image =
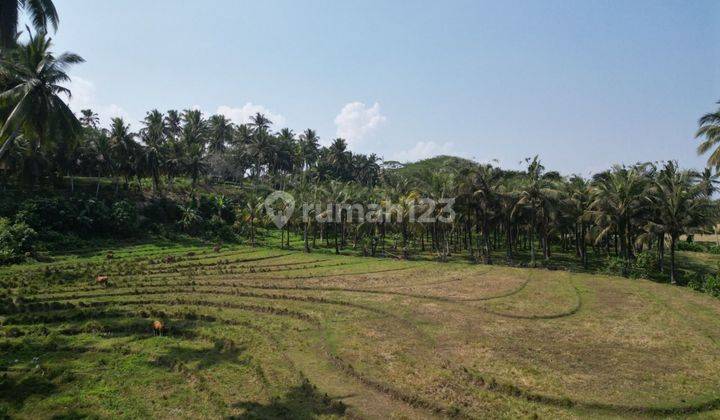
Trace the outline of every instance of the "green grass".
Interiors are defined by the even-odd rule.
[[[467,264],[460,258],[447,263],[358,257],[324,252],[305,254],[295,238],[292,250],[226,245],[217,252],[209,245],[194,241],[134,243],[55,254],[52,261],[0,268],[0,414],[20,418],[221,418],[462,417],[538,417],[551,418],[602,417],[720,417],[720,300],[676,286],[589,273]],[[688,269],[711,269],[719,260],[715,255],[680,253],[681,263]],[[165,324],[162,336],[155,335],[150,324],[157,319]],[[110,277],[106,285],[95,282],[99,274]]]

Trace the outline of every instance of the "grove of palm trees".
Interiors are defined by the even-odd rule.
[[[200,417],[267,418],[413,417],[632,417],[719,416],[717,333],[720,320],[720,243],[717,238],[720,213],[716,192],[720,183],[720,109],[699,117],[696,132],[687,132],[687,146],[708,157],[705,169],[684,168],[675,159],[616,165],[587,176],[562,173],[544,165],[542,155],[523,156],[521,170],[445,155],[407,163],[382,159],[383,150],[368,154],[353,152],[346,138],[322,138],[312,127],[297,133],[258,111],[243,123],[193,107],[164,110],[150,104],[141,122],[116,116],[104,125],[95,109],[70,110],[70,74],[86,61],[77,53],[56,51],[53,38],[64,26],[52,0],[0,0],[0,418]],[[286,223],[277,226],[265,198],[279,190],[296,199]],[[352,210],[367,205],[395,206],[372,221]],[[420,221],[409,215],[439,216],[449,209],[455,214],[450,220]]]

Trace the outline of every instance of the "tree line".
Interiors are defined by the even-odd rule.
[[[267,117],[259,112],[243,124],[235,124],[223,115],[206,116],[197,110],[149,110],[136,132],[121,118],[113,118],[108,127],[101,127],[98,115],[88,108],[76,116],[66,105],[68,68],[84,61],[77,53],[54,54],[47,27],[57,25],[58,17],[51,1],[39,2],[6,2],[3,7],[31,13],[36,31],[27,30],[27,41],[17,40],[17,15],[11,30],[13,16],[0,13],[3,28],[0,61],[0,175],[2,184],[30,188],[46,185],[67,185],[74,191],[76,176],[97,178],[97,195],[103,180],[112,179],[116,195],[120,189],[143,191],[143,180],[149,180],[153,196],[172,191],[178,179],[188,179],[192,187],[213,182],[232,182],[240,187],[236,197],[215,197],[219,204],[218,219],[223,219],[230,202],[233,210],[232,222],[243,224],[254,244],[257,225],[265,224],[262,201],[267,191],[278,189],[292,192],[300,202],[340,204],[393,202],[399,205],[400,216],[428,211],[419,198],[454,199],[457,216],[452,223],[416,223],[401,217],[399,222],[383,219],[377,224],[356,219],[351,212],[342,219],[326,225],[313,218],[304,222],[297,212],[281,232],[283,244],[288,246],[291,234],[301,235],[306,251],[323,243],[339,252],[348,246],[369,254],[408,257],[415,252],[433,252],[442,260],[456,253],[491,265],[500,251],[509,264],[518,261],[520,255],[528,254],[529,264],[550,264],[553,252],[572,253],[586,267],[590,256],[616,257],[626,265],[651,249],[661,271],[668,252],[670,280],[677,282],[675,253],[680,236],[711,230],[717,221],[717,207],[712,197],[718,181],[716,172],[720,159],[720,110],[701,117],[696,137],[703,139],[697,152],[711,152],[707,169],[701,172],[681,169],[674,161],[615,166],[587,178],[546,171],[538,157],[527,159],[525,171],[507,171],[491,165],[473,163],[462,168],[428,169],[407,176],[398,165],[384,162],[375,154],[365,155],[351,152],[341,137],[322,147],[316,131],[308,129],[299,134],[286,127],[276,131]],[[197,208],[184,202],[179,223],[189,229],[197,220]]]

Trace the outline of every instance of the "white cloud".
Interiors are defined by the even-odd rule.
[[[282,115],[273,113],[268,109],[261,105],[257,105],[249,102],[240,108],[234,108],[226,105],[218,106],[216,113],[224,116],[230,119],[237,124],[244,124],[250,122],[250,117],[258,113],[263,114],[272,121],[274,126],[277,128],[283,127],[287,121]]]
[[[72,95],[68,103],[72,111],[79,115],[82,109],[91,109],[98,114],[100,121],[100,125],[106,127],[110,124],[110,120],[115,117],[120,117],[124,119],[126,123],[133,125],[135,121],[122,107],[116,104],[98,104],[96,98],[96,88],[93,82],[77,76],[72,76],[70,81],[66,87],[71,91]]]
[[[412,148],[398,152],[393,155],[393,159],[402,162],[411,162],[428,158],[440,155],[453,154],[454,144],[451,142],[446,142],[442,144],[439,144],[433,141],[420,141],[413,146]]]
[[[334,122],[337,127],[336,135],[347,140],[350,145],[357,143],[374,131],[386,121],[386,117],[381,114],[380,109],[380,105],[376,102],[373,106],[368,108],[364,103],[358,102],[352,102],[345,105],[337,116],[335,117]]]

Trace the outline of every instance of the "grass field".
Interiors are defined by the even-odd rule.
[[[602,417],[720,417],[720,300],[687,289],[645,281],[582,273],[423,261],[417,262],[304,253],[279,249],[226,246],[218,251],[204,245],[159,243],[127,246],[109,251],[96,249],[57,257],[51,262],[0,268],[0,414],[21,418],[144,417],[173,418],[316,418],[540,417],[545,418]],[[164,324],[162,336],[157,336],[151,327],[156,319]],[[107,285],[95,282],[99,275],[108,276]]]

